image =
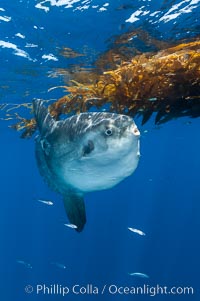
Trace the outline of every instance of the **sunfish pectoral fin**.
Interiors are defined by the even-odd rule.
[[[83,229],[86,222],[86,217],[84,200],[83,195],[76,193],[70,193],[66,195],[64,195],[64,204],[65,210],[69,219],[70,223],[77,226],[76,231],[81,232]]]
[[[56,122],[52,117],[48,111],[48,110],[43,104],[45,103],[41,100],[37,100],[33,101],[33,109],[37,125],[42,136],[46,134],[46,132],[50,131]]]

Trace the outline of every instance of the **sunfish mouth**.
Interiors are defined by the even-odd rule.
[[[139,141],[140,136],[140,132],[135,124],[132,124],[129,129],[129,132],[134,135],[135,138],[136,136],[137,149],[138,149],[137,153],[137,157],[140,158],[140,139]]]
[[[129,127],[128,131],[129,129],[129,133],[130,132],[133,134],[135,134],[133,135],[139,138],[140,136],[140,132],[137,127],[137,126],[133,124]]]

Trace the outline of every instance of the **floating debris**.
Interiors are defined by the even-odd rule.
[[[147,274],[135,272],[133,273],[127,273],[131,276],[133,276],[143,278],[149,278],[149,276]]]
[[[142,236],[143,236],[147,235],[142,231],[141,230],[130,227],[127,228],[132,232],[136,233]]]
[[[174,46],[151,38],[147,33],[139,31],[133,31],[124,34],[115,41],[115,48],[109,50],[101,56],[94,64],[96,68],[91,72],[68,72],[71,79],[69,81],[68,75],[66,80],[67,84],[63,87],[66,91],[65,95],[50,105],[49,110],[52,116],[57,120],[63,115],[74,114],[82,112],[87,112],[95,107],[98,110],[108,104],[108,111],[128,115],[132,117],[137,116],[142,116],[142,124],[145,124],[156,112],[155,121],[156,124],[161,124],[169,121],[175,118],[188,116],[192,118],[200,117],[200,71],[199,67],[200,61],[200,41],[199,39],[186,43],[179,41],[180,44]],[[11,127],[19,131],[23,129],[22,138],[30,137],[36,130],[35,118],[29,119],[24,118],[15,113],[11,118],[19,121]],[[132,48],[129,43],[133,37],[137,37],[142,41],[147,41],[151,47],[155,46],[153,50],[143,53],[139,50],[135,49],[130,53],[127,52]],[[66,48],[63,55],[67,56],[76,56],[71,49]],[[26,107],[32,114],[32,108]],[[155,47],[159,50],[155,53]]]
[[[32,269],[32,268],[31,264],[26,262],[22,260],[17,260],[17,264],[18,263],[22,265],[27,268]]]
[[[77,229],[77,226],[73,224],[64,224],[65,226],[73,229]]]
[[[55,204],[51,201],[39,199],[37,201],[50,206],[51,206]]]
[[[50,263],[60,269],[66,269],[66,266],[64,264],[56,262],[52,262]]]

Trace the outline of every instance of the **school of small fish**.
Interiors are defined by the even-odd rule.
[[[150,277],[146,274],[137,272],[133,272],[131,273],[127,273],[131,276],[142,278],[146,278],[146,279]],[[141,236],[145,236],[146,235],[142,230],[130,227],[128,227],[128,230]]]
[[[132,227],[128,227],[128,230],[141,236],[145,236],[146,234],[146,233],[139,229],[134,228]],[[131,276],[142,278],[148,278],[150,277],[146,274],[138,272],[134,272],[130,273],[127,273]],[[52,262],[50,263],[58,268],[62,269],[66,269],[66,266],[64,264],[57,262]],[[54,204],[53,202],[48,200],[38,199],[37,201],[47,205],[52,206]],[[25,263],[27,262],[21,260],[17,260],[17,263],[24,265],[27,268],[32,268],[32,267],[29,263]],[[64,224],[64,226],[65,226],[72,229],[76,229],[78,227],[74,224],[70,224],[70,223],[68,224]]]

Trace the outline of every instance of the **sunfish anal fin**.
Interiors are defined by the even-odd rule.
[[[81,232],[83,229],[86,222],[86,217],[84,200],[83,195],[76,193],[74,193],[70,192],[69,194],[65,195],[64,196],[64,204],[65,210],[67,214],[68,218],[70,222],[71,223],[77,226],[76,231]]]

